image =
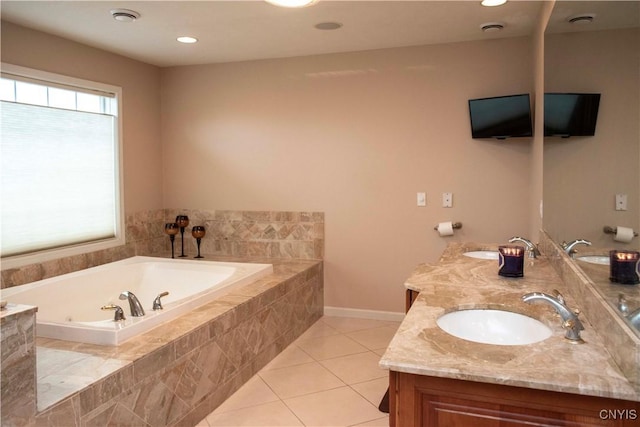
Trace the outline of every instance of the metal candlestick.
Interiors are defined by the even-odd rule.
[[[204,227],[202,226],[194,226],[192,229],[192,235],[195,239],[196,237],[197,249],[197,256],[194,257],[197,258],[204,258],[204,257],[200,255],[200,249],[201,239],[205,236],[206,232]]]
[[[179,232],[179,228],[177,223],[166,223],[165,225],[164,232],[169,236],[171,244],[171,257],[175,259],[174,252],[174,247],[175,235]]]
[[[189,223],[189,219],[187,215],[178,215],[176,218],[176,222],[180,228],[181,238],[181,255],[178,257],[186,257],[185,253],[184,252],[184,232]]]

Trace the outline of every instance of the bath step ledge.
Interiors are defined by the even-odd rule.
[[[324,316],[348,317],[377,320],[390,321],[401,321],[405,318],[405,313],[401,312],[380,311],[338,307],[324,306]]]

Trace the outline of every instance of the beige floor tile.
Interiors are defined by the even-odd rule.
[[[335,335],[325,337],[306,339],[300,339],[295,342],[302,349],[316,360],[323,360],[353,354],[367,352],[368,349],[345,335]]]
[[[348,333],[346,335],[371,350],[383,348],[386,348],[395,334],[397,328],[385,326]]]
[[[264,370],[268,370],[297,365],[313,362],[315,360],[295,344],[291,344],[262,369]]]
[[[300,421],[289,409],[282,401],[278,401],[219,414],[214,413],[209,415],[206,419],[210,427],[233,427],[246,426],[267,427],[290,426],[300,426],[304,425]]]
[[[377,408],[349,387],[340,388],[284,400],[285,403],[300,420],[307,426],[349,426],[381,418],[384,414],[377,410]]]
[[[344,386],[344,383],[318,362],[314,362],[306,364],[259,372],[260,376],[269,387],[282,399],[284,399]]]
[[[320,362],[335,375],[349,385],[379,378],[384,378],[388,377],[388,371],[379,367],[378,363],[381,357],[371,352],[362,353],[334,358]]]
[[[389,425],[389,416],[387,415],[388,416],[384,417],[353,426],[351,427],[388,427]]]
[[[279,398],[262,379],[259,375],[254,375],[254,376],[217,408],[214,412],[216,414],[227,412],[243,408],[250,407],[279,400]]]
[[[347,333],[361,330],[386,326],[392,326],[396,325],[399,326],[400,322],[395,322],[371,319],[365,319],[344,317],[332,316],[325,316],[320,319],[321,321],[342,333]]]
[[[321,320],[324,318],[321,318],[304,332],[298,339],[304,339],[320,337],[340,334],[341,332]]]
[[[389,385],[389,381],[388,376],[383,377],[385,378],[380,378],[356,384],[351,385],[352,388],[366,399],[377,407],[378,407],[387,390]]]

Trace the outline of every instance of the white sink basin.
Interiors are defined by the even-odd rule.
[[[610,260],[608,256],[598,256],[594,255],[588,256],[584,255],[586,256],[579,256],[575,258],[577,260],[589,263],[603,265],[610,265]]]
[[[550,337],[552,333],[551,329],[537,320],[521,314],[501,310],[487,309],[471,309],[455,311],[445,314],[437,319],[437,325],[449,334],[465,340],[482,343],[498,345],[522,345],[534,343],[544,340]]]
[[[463,253],[463,255],[472,258],[490,260],[496,260],[500,257],[499,256],[497,251],[485,250],[481,250],[477,251],[470,251]]]

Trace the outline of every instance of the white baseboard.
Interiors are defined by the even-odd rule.
[[[405,318],[405,313],[399,312],[368,310],[349,308],[336,307],[324,306],[324,314],[328,316],[348,317],[368,319],[390,321],[401,321]]]

